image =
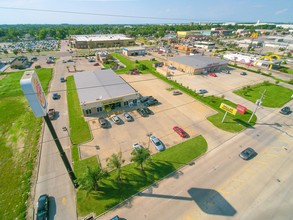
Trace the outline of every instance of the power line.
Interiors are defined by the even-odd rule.
[[[192,21],[196,19],[188,18],[176,18],[162,17],[158,17],[140,16],[131,15],[113,14],[98,13],[84,12],[71,11],[57,10],[41,9],[31,8],[27,8],[9,7],[1,7],[3,6],[0,7],[1,9],[14,10],[30,11],[45,12],[54,13],[73,14],[83,15],[100,16],[110,17],[129,18],[143,19],[162,20],[172,20],[183,21],[187,21],[191,22]],[[216,21],[218,20],[213,20]]]

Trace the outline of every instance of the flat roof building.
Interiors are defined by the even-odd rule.
[[[227,67],[228,62],[220,59],[207,57],[208,56],[198,55],[192,55],[190,56],[182,56],[174,58],[172,58],[168,61],[168,65],[170,65],[181,71],[191,74],[196,74],[207,73],[211,72],[218,71]]]
[[[137,100],[139,96],[139,93],[118,75],[110,69],[105,70],[97,70],[90,72],[78,72],[74,74],[74,78],[77,91],[81,107],[83,112],[85,116],[89,116],[95,114],[106,111],[107,112],[118,110],[124,107],[134,106],[137,104]]]
[[[146,51],[145,47],[141,47],[137,46],[139,47],[131,47],[123,48],[122,50],[122,54],[126,56],[144,56]]]
[[[85,49],[92,48],[115,47],[134,45],[135,45],[135,41],[134,38],[127,37],[126,35],[120,34],[96,34],[92,35],[71,35],[69,41],[71,46],[75,48],[87,48]]]
[[[193,46],[197,48],[200,48],[208,50],[213,49],[214,49],[216,44],[214,42],[202,41],[197,41],[196,43],[195,41]]]

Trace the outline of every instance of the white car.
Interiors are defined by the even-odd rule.
[[[128,122],[133,120],[133,117],[128,113],[124,113],[123,115]]]
[[[133,144],[133,149],[137,150],[138,149],[142,149],[143,147],[137,143]]]
[[[113,115],[112,114],[111,119],[115,124],[119,124],[120,123],[120,119],[117,115]]]
[[[206,89],[200,89],[195,92],[198,94],[204,94],[208,92]]]
[[[163,144],[156,136],[152,135],[151,137],[150,135],[150,140],[155,146],[158,151],[163,151],[164,149],[164,145]]]

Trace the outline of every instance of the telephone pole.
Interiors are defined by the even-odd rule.
[[[256,101],[256,108],[252,114],[249,120],[248,121],[249,124],[250,122],[258,109],[261,105],[262,103],[262,101],[264,97],[266,90],[267,89],[265,89],[261,96],[261,98]]]

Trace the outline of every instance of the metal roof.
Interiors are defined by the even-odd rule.
[[[175,62],[179,63],[198,69],[215,66],[219,65],[223,65],[228,64],[228,62],[220,59],[207,57],[208,56],[196,55],[192,55],[190,56],[182,56],[174,58],[172,58],[169,60]]]
[[[121,34],[96,34],[94,35],[71,35],[71,38],[76,40],[77,41],[88,41],[86,42],[92,41],[96,42],[97,41],[105,41],[122,40],[131,40],[134,38],[130,38],[125,35]]]
[[[121,50],[132,51],[142,50],[146,50],[146,48],[145,47],[138,46],[136,47],[126,47]]]
[[[80,104],[94,102],[98,100],[106,100],[121,97],[127,95],[134,94],[137,92],[133,88],[118,75],[112,70],[109,69],[105,70],[97,70],[90,72],[78,72],[74,74],[74,78],[79,98]]]

